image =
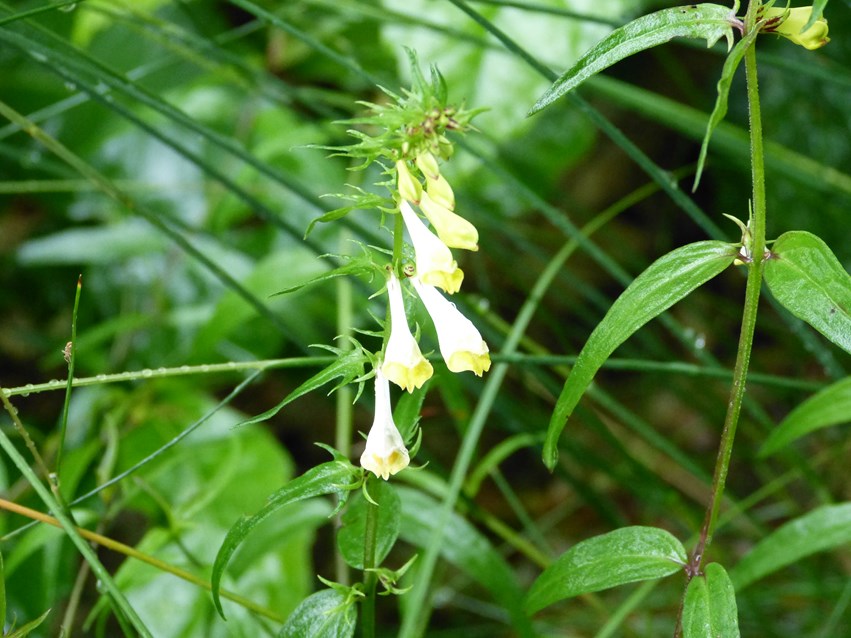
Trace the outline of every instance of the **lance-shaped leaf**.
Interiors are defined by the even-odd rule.
[[[739,592],[752,583],[764,576],[814,553],[834,548],[851,542],[851,501],[843,504],[823,506],[785,524],[758,543],[729,573],[735,589]]]
[[[316,466],[289,482],[282,488],[270,496],[265,506],[253,515],[241,517],[229,530],[215,558],[211,578],[211,590],[214,603],[220,615],[225,618],[220,599],[219,592],[224,571],[237,548],[255,527],[286,505],[318,496],[336,493],[342,493],[353,485],[360,471],[347,462],[336,460]]]
[[[340,379],[331,391],[360,378],[364,375],[364,365],[369,359],[359,347],[347,351],[327,346],[322,346],[338,355],[338,359],[303,383],[294,390],[278,404],[269,410],[237,424],[238,427],[265,421],[274,416],[287,405],[296,399],[332,381]]]
[[[708,146],[714,129],[723,121],[728,109],[728,100],[730,88],[736,71],[747,50],[752,44],[759,31],[755,28],[740,40],[728,55],[725,61],[720,78],[717,84],[717,96],[715,105],[709,119],[700,152],[692,191],[696,190],[699,184],[708,150]]]
[[[792,231],[783,234],[775,241],[771,249],[771,258],[766,261],[764,276],[769,289],[776,299],[791,313],[809,324],[827,338],[851,354],[851,277],[824,241],[815,235],[804,231]]]
[[[705,569],[705,574],[694,578],[690,581],[685,594],[682,616],[683,634],[684,638],[736,638],[740,636],[738,625],[737,608],[733,586],[727,573],[719,563],[709,563]]]
[[[557,443],[569,417],[598,370],[615,349],[643,325],[675,304],[701,285],[718,274],[732,263],[738,253],[735,245],[713,240],[686,245],[661,257],[636,278],[615,302],[606,315],[590,336],[568,377],[556,404],[548,429],[542,458],[549,469],[554,467],[558,456]]]
[[[844,423],[851,423],[851,376],[844,379],[825,388],[796,407],[771,433],[760,450],[759,455],[764,457],[776,452],[797,438],[815,430]]]
[[[529,613],[533,613],[557,601],[581,594],[594,592],[637,581],[661,578],[681,570],[687,561],[686,552],[681,542],[668,532],[658,528],[637,526],[623,528],[582,541],[563,554],[535,580],[526,598],[525,607]]]
[[[642,16],[615,30],[586,53],[573,67],[560,77],[534,105],[530,110],[530,115],[542,109],[595,74],[636,53],[667,42],[677,37],[705,39],[709,48],[722,37],[727,37],[728,47],[732,46],[733,26],[741,28],[741,21],[734,15],[738,5],[733,8],[707,3],[666,9]]]

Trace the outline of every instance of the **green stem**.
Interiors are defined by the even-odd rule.
[[[367,501],[367,511],[364,538],[364,580],[365,598],[363,602],[361,613],[362,638],[375,638],[375,610],[377,575],[372,570],[375,566],[378,520],[378,505],[372,502]]]
[[[752,245],[751,252],[752,260],[749,266],[741,330],[730,398],[713,479],[711,499],[699,540],[691,559],[689,567],[689,578],[693,577],[700,572],[703,557],[712,539],[729,469],[731,455],[743,399],[756,322],[764,263],[766,227],[766,208],[763,142],[755,46],[750,46],[744,56],[750,120],[750,141],[753,193],[753,215],[751,221]],[[755,28],[757,11],[761,3],[755,0],[750,3],[745,22],[746,33]]]
[[[353,391],[351,386],[347,385],[340,388],[336,394],[335,448],[343,455],[347,457],[351,455],[353,424]],[[353,330],[353,307],[352,284],[347,277],[339,277],[336,285],[337,299],[337,334],[341,336],[340,347],[345,350],[349,350],[353,346],[349,340]],[[337,552],[335,556],[335,569],[337,582],[348,585],[350,581],[350,572],[349,567],[341,553]],[[344,230],[341,234],[339,244],[342,253],[349,239],[348,232]],[[341,525],[341,513],[336,518],[337,527]]]
[[[70,346],[65,354],[68,365],[68,376],[65,396],[62,414],[59,439],[56,459],[55,470],[57,486],[61,476],[60,472],[66,434],[72,386],[73,382],[76,356],[76,345],[77,321],[82,283],[82,275],[79,275],[76,290],[72,316],[71,337]]]

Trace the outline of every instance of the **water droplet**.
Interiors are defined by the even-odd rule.
[[[151,369],[145,369],[141,371],[141,376],[147,378],[147,377],[151,377],[153,373]]]
[[[190,367],[187,365],[181,365],[179,369],[181,372],[186,373],[190,371]]]
[[[699,350],[705,349],[706,341],[705,335],[698,335],[694,342],[694,347]]]
[[[3,391],[4,396],[6,397],[10,397],[11,395],[11,391],[7,389],[4,388]]]
[[[74,91],[77,89],[77,85],[75,83],[70,81],[66,81],[64,84],[65,88],[70,91]]]
[[[164,367],[160,367],[156,369],[157,374],[163,374],[167,373],[167,369]]]
[[[209,372],[210,370],[210,366],[206,364],[199,366],[199,370],[203,373]]]
[[[47,56],[37,51],[30,51],[30,53],[31,57],[37,61],[41,62],[43,63],[48,61],[48,60]]]
[[[95,380],[102,382],[106,381],[107,377],[107,375],[105,374],[97,374],[95,378],[97,379]]]
[[[76,9],[77,7],[77,2],[59,7],[58,10],[64,12],[69,13]]]
[[[236,362],[231,361],[226,364],[228,369],[236,369],[237,365],[236,366]]]
[[[95,92],[101,95],[105,94],[109,91],[109,87],[106,83],[102,81],[98,81],[95,87]]]

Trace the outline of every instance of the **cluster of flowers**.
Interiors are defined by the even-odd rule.
[[[405,160],[398,160],[395,165],[399,200],[398,212],[402,217],[415,252],[415,269],[411,277],[403,277],[412,285],[434,323],[440,351],[448,369],[453,372],[471,371],[480,376],[491,367],[488,347],[475,326],[437,288],[451,295],[458,291],[464,277],[449,248],[478,250],[478,232],[471,223],[454,212],[455,200],[451,187],[439,170],[437,159],[429,151],[416,155],[414,164],[425,180],[425,187]],[[422,353],[409,327],[404,307],[403,284],[391,267],[387,287],[389,306],[390,334],[385,346],[382,360],[375,373],[376,414],[360,462],[365,469],[386,480],[409,465],[409,453],[392,418],[389,385],[391,381],[409,392],[421,387],[433,374],[432,366]],[[421,210],[433,229],[427,226],[416,211],[415,206]]]

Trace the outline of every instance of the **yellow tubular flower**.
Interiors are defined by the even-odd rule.
[[[447,245],[429,230],[410,206],[406,200],[400,203],[400,210],[416,253],[416,264],[417,276],[425,283],[439,287],[449,294],[453,294],[459,290],[463,279],[463,272],[458,267]]]
[[[401,285],[395,274],[391,274],[387,287],[389,299],[391,327],[391,331],[386,348],[381,371],[385,377],[408,392],[412,392],[414,388],[419,388],[432,376],[433,370],[432,366],[422,355],[420,349],[409,328],[405,313]]]
[[[438,237],[449,247],[477,251],[478,233],[474,225],[467,220],[434,201],[430,196],[429,192],[423,192],[420,206],[437,233]]]
[[[478,376],[489,369],[491,364],[488,346],[475,326],[450,302],[441,295],[435,288],[420,281],[416,278],[412,278],[412,282],[432,319],[437,333],[440,350],[449,370],[453,372],[472,371]]]
[[[433,180],[438,178],[440,174],[437,159],[429,151],[418,155],[415,160],[418,167],[425,176],[427,180]]]
[[[817,19],[810,28],[802,32],[812,14],[813,7],[801,7],[788,9],[772,8],[765,9],[762,17],[767,21],[764,31],[776,33],[785,37],[809,50],[817,49],[827,44],[830,40],[828,36],[828,22],[823,18]]]
[[[390,390],[388,381],[379,368],[376,372],[375,381],[375,418],[367,438],[366,447],[360,459],[360,463],[363,468],[386,480],[409,465],[409,455],[399,432],[393,420],[390,399]]]

